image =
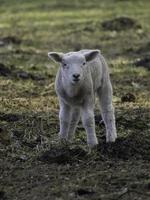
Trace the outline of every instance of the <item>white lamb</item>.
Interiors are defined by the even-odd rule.
[[[76,52],[71,52],[64,54],[63,53],[49,52],[48,56],[56,62],[61,64],[56,76],[55,87],[59,99],[60,107],[59,120],[60,118],[60,130],[59,135],[61,139],[67,141],[72,139],[77,125],[79,121],[81,115],[83,125],[86,131],[87,137],[87,145],[91,148],[98,144],[98,141],[95,132],[94,109],[95,98],[95,94],[97,94],[100,101],[101,114],[106,128],[106,142],[114,142],[117,138],[115,122],[114,109],[112,103],[112,88],[109,75],[108,68],[107,64],[104,58],[101,54],[99,50],[83,50]]]

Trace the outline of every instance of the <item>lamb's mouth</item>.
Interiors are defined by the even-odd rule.
[[[72,82],[73,85],[75,85],[79,83],[80,81],[80,79],[73,79]]]

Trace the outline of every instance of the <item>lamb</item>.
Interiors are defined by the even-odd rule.
[[[86,131],[87,139],[87,143],[90,149],[97,145],[98,142],[95,131],[94,108],[96,93],[100,103],[101,113],[106,129],[106,142],[115,142],[117,137],[115,121],[114,108],[112,104],[112,86],[110,80],[107,63],[99,50],[80,50],[82,51],[65,53],[49,52],[47,56],[60,65],[59,69],[56,76],[55,85],[55,89],[58,96],[60,107],[59,117],[60,123],[60,129],[59,136],[61,140],[69,141],[73,139],[76,128],[81,116],[82,122],[84,127]]]

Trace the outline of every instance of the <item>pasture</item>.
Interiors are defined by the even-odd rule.
[[[146,0],[79,0],[72,1],[68,0],[35,0],[0,0],[0,199],[21,200],[71,200],[75,199],[84,200],[90,199],[95,200],[148,200],[150,196],[150,22],[150,1]],[[109,64],[110,71],[113,88],[113,102],[115,110],[118,138],[114,144],[105,144],[105,129],[99,113],[99,108],[97,103],[95,110],[96,131],[99,142],[98,148],[89,155],[87,149],[85,132],[80,122],[77,129],[76,137],[72,145],[66,146],[60,144],[57,135],[59,128],[58,114],[59,110],[58,100],[54,90],[54,81],[58,66],[48,59],[47,52],[52,51],[68,52],[81,50],[79,49],[100,49]]]

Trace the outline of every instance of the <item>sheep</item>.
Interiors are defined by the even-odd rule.
[[[57,73],[55,83],[55,87],[56,93],[58,97],[60,108],[59,116],[60,124],[60,130],[59,135],[60,139],[66,141],[70,141],[73,139],[76,128],[81,115],[82,123],[86,131],[87,139],[87,144],[91,150],[95,146],[99,143],[98,142],[95,131],[94,108],[96,93],[100,103],[101,113],[106,129],[106,142],[115,142],[117,137],[115,121],[114,108],[112,104],[112,87],[111,83],[107,64],[104,58],[99,50],[81,50],[77,52],[62,53],[52,52],[48,52],[48,57],[60,65],[59,69]]]

